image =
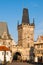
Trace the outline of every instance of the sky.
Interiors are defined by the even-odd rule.
[[[22,21],[23,9],[24,8],[28,8],[29,15],[30,21],[31,24],[33,21],[33,17],[34,19],[35,26],[34,31],[34,40],[38,40],[37,39],[39,35],[43,35],[43,0],[0,0],[0,22],[6,22],[8,26],[9,32],[12,37],[14,40],[15,41],[17,42],[18,40],[18,33],[17,26],[18,20],[20,25]]]

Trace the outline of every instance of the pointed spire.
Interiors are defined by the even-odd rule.
[[[19,20],[17,23],[17,29],[19,25]]]
[[[34,17],[33,20],[33,24],[35,27],[34,21]]]
[[[19,24],[19,20],[17,23],[17,27]]]
[[[26,24],[30,24],[29,20],[28,9],[24,8],[23,11],[22,22],[22,23]]]

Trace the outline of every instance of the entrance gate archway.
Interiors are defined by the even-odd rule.
[[[21,61],[21,56],[20,52],[16,52],[13,56],[13,61]]]

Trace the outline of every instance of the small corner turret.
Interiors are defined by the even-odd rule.
[[[32,26],[35,26],[34,19],[33,17],[33,23],[29,24]]]

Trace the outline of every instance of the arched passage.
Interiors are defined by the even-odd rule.
[[[17,61],[17,60],[21,61],[21,53],[20,52],[16,52],[13,56],[13,61]]]

